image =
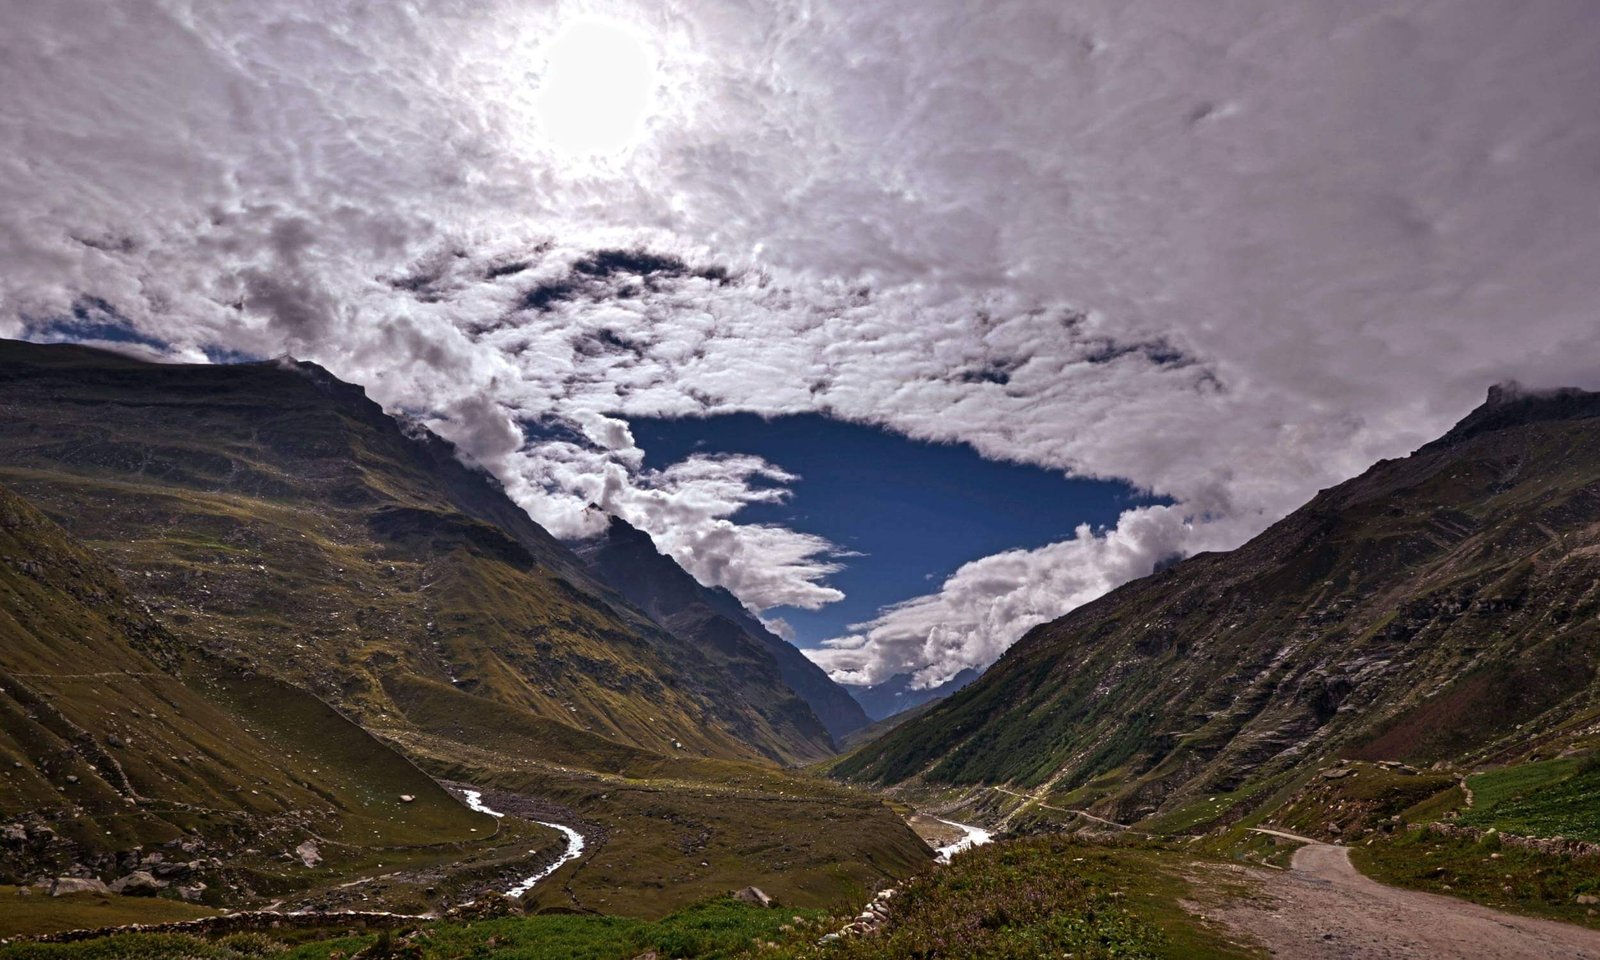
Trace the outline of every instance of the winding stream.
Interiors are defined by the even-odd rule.
[[[963,836],[951,843],[936,848],[937,863],[948,863],[953,855],[974,847],[986,844],[993,840],[993,832],[985,829],[940,818],[934,818],[947,825],[963,831]]]
[[[565,835],[567,842],[566,850],[552,863],[539,872],[529,876],[507,891],[506,896],[519,897],[567,863],[581,856],[585,848],[585,840],[582,834],[566,825],[534,820],[539,824],[559,831]],[[502,819],[506,815],[491,808],[484,803],[480,791],[468,789],[462,791],[464,800],[470,809]]]

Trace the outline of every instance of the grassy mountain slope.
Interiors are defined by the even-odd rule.
[[[770,632],[726,590],[704,587],[668,556],[659,553],[648,535],[613,517],[605,534],[575,546],[594,574],[671,631],[723,663],[729,672],[754,685],[749,694],[758,697],[765,691],[786,687],[795,694],[767,702],[767,715],[800,729],[812,740],[830,735],[836,739],[868,723],[866,715],[852,697],[795,647]],[[826,732],[815,729],[819,720]]]
[[[555,833],[508,816],[487,829],[451,802],[453,821],[412,835],[384,799],[413,794],[406,816],[438,791],[389,750],[392,745],[430,774],[528,794],[584,830],[589,852],[540,886],[541,904],[652,916],[752,882],[813,907],[858,899],[925,864],[932,852],[878,799],[771,766],[827,753],[828,735],[812,717],[807,728],[765,708],[795,696],[760,676],[732,677],[725,662],[672,635],[588,573],[582,561],[525,517],[485,475],[460,466],[447,444],[394,422],[351,387],[308,365],[163,366],[77,347],[0,343],[0,477],[68,531],[86,562],[98,562],[162,638],[159,651],[142,650],[202,699],[168,708],[118,678],[55,689],[54,704],[104,746],[115,732],[131,752],[148,741],[157,784],[205,756],[206,786],[239,807],[181,794],[181,803],[207,803],[201,822],[112,828],[95,854],[127,859],[132,848],[196,828],[224,838],[204,849],[223,861],[207,896],[232,906],[287,896],[291,906],[382,905],[408,911],[441,908],[487,884],[530,873]],[[21,780],[42,760],[17,748],[17,768],[0,759],[0,799],[9,813],[40,805],[60,784]],[[315,826],[325,865],[303,868],[274,820],[286,806],[286,823]],[[369,755],[399,761],[412,782],[359,769]],[[0,661],[20,673],[64,672],[57,667]],[[0,599],[6,615],[31,607],[9,596]],[[374,824],[361,820],[359,798],[372,799]],[[112,686],[139,696],[126,712]],[[324,798],[322,808],[298,799],[305,788]],[[3,727],[4,736],[33,737],[26,727]],[[115,786],[93,788],[113,803]]]
[[[119,873],[112,852],[184,840],[272,882],[274,874],[303,885],[306,870],[281,866],[280,856],[310,838],[320,842],[329,867],[387,848],[467,842],[493,822],[465,809],[420,770],[315,698],[284,684],[205,657],[191,656],[101,562],[19,498],[0,487],[0,818],[14,824],[0,872],[11,883],[79,863],[110,878]],[[257,848],[262,857],[240,856],[243,848]]]
[[[1338,755],[1375,759],[1481,762],[1558,748],[1600,730],[1596,668],[1600,649],[1600,395],[1575,392],[1533,397],[1499,390],[1451,433],[1402,460],[1381,462],[1359,477],[1327,491],[1235,552],[1194,557],[1033,630],[972,686],[835,765],[837,775],[885,783],[1027,790],[1064,807],[1085,807],[1126,822],[1222,803],[1285,786],[1320,759]]]
[[[730,676],[715,659],[661,629],[589,578],[580,561],[517,508],[487,475],[461,466],[446,443],[419,429],[405,429],[354,388],[311,364],[278,362],[225,366],[147,364],[76,346],[0,343],[0,477],[113,562],[163,617],[211,649],[316,692],[376,730],[406,729],[439,712],[429,705],[429,690],[450,689],[640,749],[749,759],[806,760],[830,750],[825,732],[776,723],[763,712],[767,701],[789,695],[780,682],[762,691]]]

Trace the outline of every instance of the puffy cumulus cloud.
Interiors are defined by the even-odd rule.
[[[649,472],[625,422],[628,416],[815,411],[1083,475],[1121,478],[1175,501],[1039,551],[978,560],[935,595],[896,606],[821,656],[860,677],[912,667],[927,680],[991,656],[1028,625],[1142,571],[1167,552],[1233,545],[1325,486],[1439,433],[1497,381],[1596,386],[1595,261],[1600,254],[1600,125],[1589,101],[1600,82],[1600,15],[1588,0],[1385,0],[1373,3],[999,0],[990,4],[758,0],[361,3],[9,0],[0,52],[0,334],[105,339],[191,360],[223,352],[312,358],[453,438],[541,521],[567,536],[593,529],[591,501],[625,515],[706,580],[729,586],[755,607],[826,603],[837,550],[800,532],[739,522],[739,511],[793,483],[778,466],[733,457]],[[572,155],[543,134],[545,43],[576,15],[626,20],[651,52],[654,105],[637,144],[611,157]]]
[[[1059,616],[1125,582],[1150,572],[1158,563],[1202,548],[1209,543],[1233,544],[1252,524],[1217,520],[1198,522],[1182,507],[1150,505],[1125,512],[1114,529],[1097,531],[1080,525],[1073,538],[1032,550],[1012,550],[966,563],[944,581],[939,592],[886,607],[871,621],[853,626],[853,633],[831,640],[808,654],[841,682],[870,685],[896,673],[911,673],[914,689],[939,685],[966,667],[986,667],[1029,628]]]

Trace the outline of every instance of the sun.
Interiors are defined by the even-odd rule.
[[[547,43],[544,69],[535,98],[535,111],[548,144],[560,152],[577,156],[609,155],[621,152],[640,140],[655,93],[657,62],[638,32],[620,22],[588,17],[566,24]]]

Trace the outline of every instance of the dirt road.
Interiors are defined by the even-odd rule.
[[[1212,914],[1235,930],[1250,935],[1267,945],[1273,957],[1289,960],[1389,960],[1393,958],[1426,958],[1430,960],[1600,960],[1600,932],[1562,923],[1515,916],[1445,896],[1384,886],[1360,874],[1351,864],[1345,847],[1312,842],[1296,851],[1289,872],[1256,873],[1265,896],[1254,901],[1236,901]]]

